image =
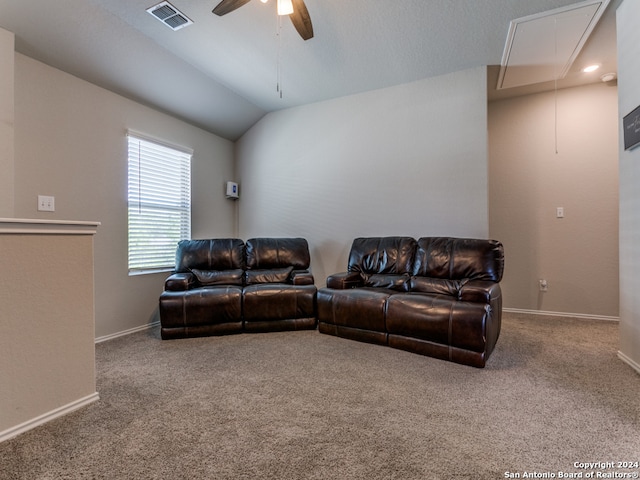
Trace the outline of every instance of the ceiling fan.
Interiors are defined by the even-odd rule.
[[[291,0],[288,3],[292,4],[293,12],[287,15],[289,16],[295,28],[302,38],[306,40],[313,38],[313,28],[309,13],[303,0]],[[213,13],[219,16],[222,16],[235,10],[249,2],[251,0],[223,0],[213,9]],[[278,0],[279,5],[281,0]],[[267,0],[261,0],[264,2]]]

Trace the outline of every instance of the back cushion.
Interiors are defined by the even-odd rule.
[[[395,274],[373,274],[368,276],[367,274],[364,285],[368,287],[385,288],[404,292],[409,291],[410,279],[409,274],[393,275]]]
[[[194,269],[199,270],[227,270],[244,269],[244,243],[239,239],[208,239],[206,240],[184,240],[179,242],[176,253],[176,272],[181,273],[188,272]]]
[[[241,269],[217,270],[204,270],[192,269],[191,271],[195,276],[199,283],[204,286],[229,285],[236,285],[243,286],[243,277],[244,271]]]
[[[466,280],[457,280],[445,279],[422,276],[412,276],[410,281],[409,290],[415,292],[427,293],[441,295],[446,295],[458,297],[460,289],[466,282]]]
[[[410,237],[369,237],[367,238],[356,238],[353,242],[349,256],[348,271],[362,273],[365,277],[376,274],[398,274],[411,273],[416,244],[416,240]]]
[[[303,238],[254,238],[246,241],[246,267],[251,270],[260,269],[273,269],[291,267],[298,270],[305,270],[309,268],[310,262],[310,257],[307,240]]]
[[[413,275],[445,279],[458,280],[467,278],[500,282],[502,278],[504,266],[504,255],[503,246],[500,242],[493,240],[440,237],[425,237],[419,239],[413,271]]]
[[[290,266],[285,268],[269,269],[247,270],[245,273],[245,281],[247,285],[266,283],[291,283],[291,274],[294,268]]]

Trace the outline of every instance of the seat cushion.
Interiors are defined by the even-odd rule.
[[[394,293],[390,290],[379,288],[363,288],[342,290],[326,288],[318,289],[318,320],[324,323],[378,332],[386,332],[385,325],[385,304],[388,298]]]
[[[449,345],[449,332],[451,313],[453,303],[450,299],[434,295],[418,294],[403,294],[390,300],[387,306],[387,328],[389,333],[425,339],[444,345]]]
[[[211,325],[242,321],[242,287],[236,286],[212,286],[177,292],[167,290],[161,294],[159,309],[162,327],[185,327],[201,325]]]
[[[431,342],[477,352],[485,352],[486,344],[486,327],[491,308],[485,304],[458,301],[449,296],[408,293],[395,295],[388,299],[386,324],[389,335],[397,335],[425,340]]]
[[[244,289],[243,296],[243,310],[245,322],[272,320],[278,320],[316,317],[315,301],[316,295],[316,287],[312,285],[264,284],[247,285]]]

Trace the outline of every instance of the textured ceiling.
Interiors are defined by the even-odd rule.
[[[0,27],[16,33],[16,51],[170,114],[234,141],[267,112],[409,82],[474,67],[500,64],[510,20],[579,2],[563,0],[305,0],[313,22],[315,37],[305,42],[297,34],[288,18],[283,18],[280,28],[274,0],[266,4],[256,0],[221,18],[211,13],[218,0],[174,0],[170,2],[195,22],[190,26],[174,32],[145,11],[160,0],[0,0]],[[615,9],[621,0],[613,0],[562,86],[594,81],[576,72],[582,64],[591,61],[603,64],[605,71],[615,71]],[[494,98],[517,93],[501,90]],[[275,90],[279,79],[283,97]]]

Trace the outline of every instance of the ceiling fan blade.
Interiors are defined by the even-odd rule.
[[[213,9],[213,13],[219,16],[222,16],[235,10],[249,2],[251,0],[223,0]]]
[[[303,39],[307,40],[314,37],[313,28],[310,16],[306,6],[303,0],[292,0],[294,11],[293,13],[289,15],[292,22],[295,28]]]

